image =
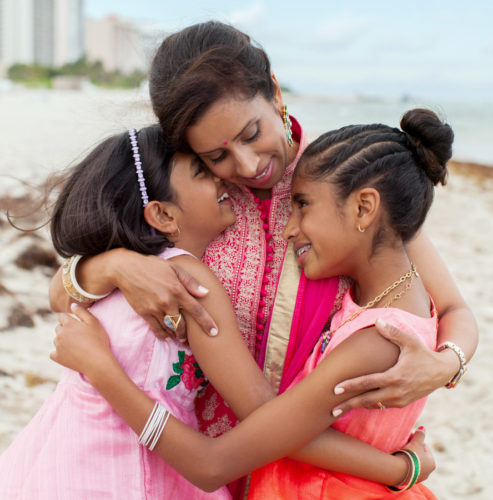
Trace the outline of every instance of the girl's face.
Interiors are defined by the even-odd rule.
[[[239,97],[228,97],[215,102],[196,123],[187,129],[187,141],[191,148],[196,152],[215,175],[231,183],[247,186],[254,189],[270,189],[281,179],[285,170],[296,154],[297,148],[288,146],[280,112],[281,108],[280,94],[271,103],[259,94],[251,99],[243,99]]]
[[[213,176],[201,161],[195,155],[176,153],[173,159],[174,163],[170,178],[171,185],[176,195],[175,201],[178,226],[180,230],[179,241],[187,249],[192,248],[198,256],[212,240],[220,233],[235,222],[236,217],[233,211],[232,205],[225,188],[223,181]]]
[[[336,203],[336,195],[333,185],[324,181],[311,181],[298,174],[294,180],[292,187],[292,212],[282,236],[294,244],[298,263],[304,270],[306,276],[311,279],[319,279],[343,274],[351,276],[351,270],[360,241],[357,238],[358,232],[356,228],[357,209],[352,201],[351,196],[342,203]]]

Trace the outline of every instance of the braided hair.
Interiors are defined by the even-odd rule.
[[[409,241],[416,233],[423,223],[433,200],[434,191],[433,186],[446,183],[447,171],[446,164],[452,154],[453,131],[448,124],[442,123],[434,112],[424,109],[414,109],[405,113],[401,120],[400,129],[381,124],[361,125],[351,125],[324,134],[308,146],[300,159],[295,175],[302,175],[311,180],[325,179],[336,186],[338,200],[345,200],[355,190],[365,187],[372,187],[379,191],[382,204],[387,214],[388,226],[405,242]],[[381,227],[377,232],[373,244],[374,249],[383,236],[385,228]]]

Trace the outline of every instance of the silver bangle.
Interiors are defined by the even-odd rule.
[[[437,348],[437,352],[440,352],[448,348],[455,352],[459,360],[460,364],[459,370],[450,380],[445,386],[447,389],[454,388],[458,384],[466,372],[467,370],[467,361],[465,356],[462,350],[459,346],[454,343],[450,341],[446,341]]]
[[[144,427],[138,439],[139,444],[147,447],[151,452],[157,443],[167,423],[171,413],[163,407],[157,400],[152,411],[148,418]]]
[[[82,256],[80,255],[75,255],[63,261],[62,276],[63,285],[67,293],[78,302],[93,302],[107,297],[112,292],[100,295],[92,294],[83,290],[81,286],[78,283],[76,276],[76,267]]]

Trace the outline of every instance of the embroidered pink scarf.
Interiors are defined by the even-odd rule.
[[[266,257],[266,241],[259,210],[249,189],[243,186],[229,185],[228,190],[237,218],[236,222],[209,245],[203,260],[216,274],[225,288],[231,300],[242,335],[252,355],[255,355],[256,318],[258,310]],[[307,144],[307,139],[296,120],[292,118],[294,134],[300,145],[299,150],[293,162],[287,167],[283,177],[272,190],[272,198],[269,219],[269,233],[273,236],[269,242],[273,249],[273,261],[271,265],[270,282],[266,287],[267,296],[263,299],[267,304],[265,311],[266,317],[270,316],[275,298],[276,289],[287,245],[281,236],[290,213],[290,195],[292,175],[297,162]],[[232,428],[236,422],[236,417],[210,384],[196,400],[196,411],[201,432],[214,438]]]

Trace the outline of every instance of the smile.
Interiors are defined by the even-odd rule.
[[[312,245],[310,244],[308,244],[302,247],[297,250],[296,251],[296,256],[299,257],[304,253],[311,249]]]
[[[257,176],[252,179],[257,180],[264,178],[267,173],[269,169],[268,166]]]
[[[272,158],[267,165],[259,174],[254,177],[247,178],[243,178],[245,183],[251,187],[258,187],[260,188],[269,183],[273,175],[274,171],[274,161]]]
[[[226,192],[224,192],[217,200],[218,203],[220,203],[228,199],[229,199],[229,194]]]

